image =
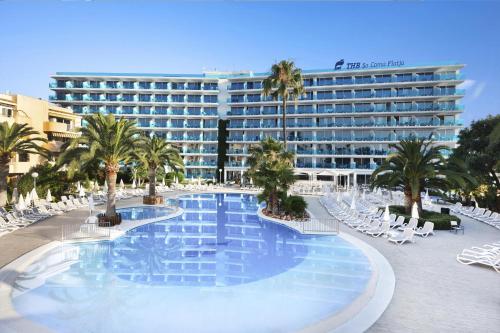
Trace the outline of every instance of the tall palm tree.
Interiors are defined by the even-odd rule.
[[[39,132],[26,124],[13,123],[11,126],[8,122],[2,122],[0,125],[0,206],[5,206],[7,202],[7,181],[9,173],[9,165],[11,161],[16,155],[23,154],[38,154],[44,156],[48,156],[48,150],[39,145],[48,141],[41,137]]]
[[[391,188],[398,187],[402,188],[405,196],[405,208],[407,213],[410,213],[413,203],[417,203],[419,211],[422,211],[421,193],[425,188],[430,189],[446,191],[453,185],[465,186],[467,181],[473,181],[473,178],[467,174],[455,168],[448,168],[447,163],[442,154],[441,151],[450,149],[447,146],[437,145],[431,140],[423,140],[415,138],[411,138],[388,146],[396,150],[372,173],[372,187],[386,187]]]
[[[291,185],[295,182],[296,178],[294,174],[293,166],[294,154],[290,152],[285,151],[283,144],[277,141],[269,137],[261,141],[260,145],[254,146],[250,149],[251,156],[247,159],[250,167],[246,174],[251,177],[255,185],[263,188],[263,192],[258,197],[267,203],[267,209],[274,214],[278,214],[278,202],[279,198],[284,196]]]
[[[134,148],[137,142],[139,133],[135,126],[135,122],[122,118],[116,119],[112,114],[104,115],[99,113],[83,117],[86,126],[81,129],[81,136],[73,140],[69,143],[67,148],[60,156],[59,163],[69,163],[70,170],[83,167],[90,163],[97,161],[103,164],[108,185],[106,216],[111,217],[116,216],[116,185],[117,173],[120,167],[120,163],[127,163],[133,155]]]
[[[183,161],[177,149],[171,147],[169,143],[163,139],[155,136],[150,137],[144,135],[139,146],[140,150],[138,156],[143,165],[147,167],[148,171],[149,185],[149,196],[152,197],[156,196],[156,175],[158,168],[165,165],[177,172],[184,169]]]
[[[301,69],[296,67],[293,61],[282,60],[278,63],[273,65],[271,69],[271,73],[263,82],[263,92],[265,97],[270,96],[275,100],[282,99],[282,119],[284,148],[287,150],[286,125],[286,109],[288,100],[292,99],[296,101],[301,96],[304,94],[304,89]]]

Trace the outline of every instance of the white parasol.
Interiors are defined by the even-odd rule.
[[[12,197],[12,202],[14,203],[18,203],[19,195],[19,193],[17,188],[16,186],[13,190]]]
[[[48,189],[46,197],[46,201],[49,202],[51,202],[53,200],[50,189]]]
[[[135,189],[136,187],[136,181],[134,177],[132,184],[132,189]]]
[[[25,209],[26,207],[25,201],[24,198],[22,194],[20,194],[18,202],[18,205],[20,209]]]
[[[123,190],[125,189],[125,186],[122,178],[120,181],[120,189]]]
[[[356,208],[356,204],[355,195],[353,195],[352,198],[350,208],[353,210],[357,209]]]
[[[79,195],[80,197],[84,197],[85,195],[85,191],[82,185],[79,190]]]
[[[93,196],[91,193],[88,198],[89,215],[91,215],[94,208],[94,201]]]
[[[411,217],[413,218],[417,218],[417,219],[419,218],[418,207],[416,202],[415,201],[412,207]]]
[[[163,177],[162,182],[162,186],[165,186],[165,177]]]
[[[103,190],[106,194],[108,191],[108,185],[106,179],[103,186]]]
[[[38,200],[39,198],[35,188],[33,188],[31,192],[31,198],[34,202],[34,200]]]
[[[386,204],[385,209],[383,217],[383,221],[385,222],[389,222],[390,218],[389,206],[387,205]]]

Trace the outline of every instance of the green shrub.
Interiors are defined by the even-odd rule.
[[[458,225],[462,222],[457,216],[438,213],[440,212],[428,211],[424,210],[420,216],[418,223],[418,227],[422,227],[424,225],[425,221],[429,221],[434,223],[434,230],[450,230],[451,226],[450,221],[457,221]],[[404,206],[390,206],[389,208],[390,212],[395,214],[399,216],[405,216],[405,223],[408,222],[411,217],[411,215],[406,214]]]
[[[284,201],[284,211],[288,214],[295,217],[303,217],[306,213],[307,203],[304,199],[304,198],[300,196],[290,195]]]

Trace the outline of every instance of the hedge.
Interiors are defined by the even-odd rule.
[[[458,225],[460,225],[461,221],[457,216],[453,215],[444,214],[437,212],[424,210],[420,215],[418,222],[418,227],[422,227],[426,221],[434,222],[434,230],[450,230],[451,226],[450,221],[457,221]],[[405,216],[405,223],[407,223],[411,217],[411,215],[406,214],[404,206],[389,206],[390,213],[394,213],[398,216]]]

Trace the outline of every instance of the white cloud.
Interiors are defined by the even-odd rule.
[[[481,95],[483,91],[486,86],[486,83],[484,82],[480,82],[475,88],[472,94],[472,98],[475,99],[476,99]]]
[[[473,87],[476,83],[476,82],[477,81],[468,79],[466,80],[458,86],[458,88],[463,89],[469,89]]]

